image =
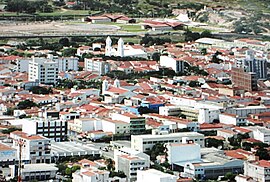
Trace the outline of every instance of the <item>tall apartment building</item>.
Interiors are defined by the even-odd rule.
[[[53,60],[55,61],[59,64],[58,65],[59,72],[64,72],[72,70],[74,71],[78,71],[78,62],[79,58],[75,57],[60,57],[62,58],[57,58]]]
[[[249,91],[254,91],[258,89],[257,82],[257,77],[256,73],[252,72],[248,72],[243,68],[233,67],[231,71],[232,81],[235,86],[241,87],[246,90]]]
[[[34,57],[33,59],[29,61],[29,69],[28,80],[31,81],[37,81],[38,83],[45,84],[55,84],[58,78],[59,70],[58,65],[56,61],[50,60],[43,58],[36,58]]]
[[[94,72],[100,75],[102,75],[108,73],[110,70],[110,64],[105,61],[102,60],[102,58],[85,58],[84,61],[84,66],[86,71],[89,71]]]
[[[51,144],[49,139],[44,137],[40,135],[30,135],[21,131],[15,131],[10,134],[10,136],[13,140],[13,148],[17,148],[17,156],[19,156],[19,142],[23,142],[22,149],[21,148],[22,154],[22,160],[26,163],[33,163],[31,164],[38,163],[50,163],[51,161]]]
[[[112,120],[118,120],[123,121],[130,124],[130,134],[136,135],[137,134],[143,134],[145,131],[145,117],[134,115],[136,114],[126,113],[121,114],[115,113],[113,113],[112,116]]]
[[[41,135],[48,138],[55,140],[57,142],[66,140],[68,128],[67,129],[68,121],[50,119],[48,118],[32,118],[22,124],[22,131],[30,135]]]
[[[253,51],[251,50],[247,51],[246,52],[246,58],[237,60],[236,66],[242,68],[244,68],[246,72],[251,72],[256,73],[257,80],[258,79],[266,79],[267,77],[267,60],[263,58],[256,58]]]

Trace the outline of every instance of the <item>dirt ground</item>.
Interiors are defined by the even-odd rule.
[[[116,31],[121,28],[120,27],[112,25],[98,24],[92,24],[80,22],[33,22],[29,23],[23,22],[0,22],[0,34],[29,34],[60,33],[73,33],[75,32],[88,33],[100,31],[105,32],[112,32]]]

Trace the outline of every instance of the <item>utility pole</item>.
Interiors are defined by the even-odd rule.
[[[18,142],[19,150],[19,160],[18,175],[18,182],[22,182],[21,176],[22,174],[21,169],[22,171],[22,147],[24,143],[25,142],[21,139],[18,139],[17,142]]]

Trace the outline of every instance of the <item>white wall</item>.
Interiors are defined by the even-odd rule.
[[[199,160],[201,159],[200,146],[201,145],[195,144],[185,144],[179,143],[181,144],[169,144],[166,146],[168,150],[167,152],[168,156],[168,162],[171,164],[177,162],[182,162],[186,161]]]

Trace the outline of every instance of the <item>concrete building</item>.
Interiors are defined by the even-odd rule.
[[[253,127],[248,127],[248,129],[252,131],[252,137],[255,139],[260,141],[264,143],[270,144],[270,129],[264,128],[266,127],[255,126]]]
[[[259,182],[270,182],[270,162],[265,160],[261,160],[259,161],[246,161],[244,164],[244,176],[248,179],[250,176],[252,180]],[[242,180],[240,181],[241,178],[236,181],[238,182],[247,182],[247,180],[246,181]]]
[[[150,156],[142,152],[131,149],[132,148],[122,147],[124,148],[116,149],[114,151],[114,158],[116,171],[122,171],[126,174],[128,181],[135,181],[137,176],[137,171],[139,170],[148,169],[150,166]]]
[[[256,73],[256,78],[259,79],[266,79],[267,77],[267,61],[268,60],[264,59],[255,58],[254,52],[251,50],[247,51],[246,52],[246,58],[242,59],[238,59],[236,63],[237,65],[237,67],[244,68],[246,72],[251,72]]]
[[[34,57],[33,59],[29,61],[29,69],[28,80],[31,81],[36,81],[40,83],[41,84],[55,84],[58,78],[59,71],[58,64],[56,61],[51,60],[44,58],[36,58]]]
[[[48,138],[52,139],[56,141],[62,141],[66,140],[68,128],[68,122],[64,120],[57,120],[46,118],[31,118],[27,120],[27,122],[22,123],[22,131],[30,135],[41,135]]]
[[[181,107],[179,106],[163,106],[159,107],[159,113],[160,115],[169,116],[179,116],[179,115],[181,111]]]
[[[13,148],[12,148],[9,146],[2,143],[0,143],[0,162],[2,166],[6,166],[16,163],[14,162],[18,160],[17,154],[17,150]]]
[[[74,119],[74,121],[69,121],[68,124],[68,130],[72,132],[79,133],[91,131],[100,130],[102,129],[101,126],[99,127],[96,126],[100,125],[100,121],[95,118],[81,118],[79,119]]]
[[[101,152],[99,149],[92,147],[94,146],[85,145],[81,143],[75,142],[53,142],[52,140],[51,145],[51,152],[52,162],[57,162],[58,159],[62,157],[81,156],[88,156],[99,157],[101,156]]]
[[[182,132],[180,133],[173,133],[165,135],[132,135],[131,138],[131,148],[142,152],[148,151],[157,143],[181,143],[188,140],[193,141],[193,142],[198,144],[202,147],[204,147],[205,146],[204,135],[196,132]]]
[[[50,163],[51,161],[51,144],[49,139],[39,135],[29,135],[26,133],[19,131],[15,131],[10,134],[10,136],[13,140],[13,147],[17,149],[17,156],[19,156],[19,147],[18,143],[23,141],[22,152],[22,161],[29,163],[35,164],[36,163]]]
[[[235,107],[227,109],[226,110],[225,112],[229,114],[233,114],[238,116],[239,117],[243,117],[245,118],[249,116],[249,114],[257,114],[265,112],[269,112],[270,110],[270,108],[266,107],[262,105],[260,106],[255,106],[239,107]]]
[[[244,89],[248,91],[256,91],[258,89],[257,82],[257,77],[255,72],[248,72],[243,68],[241,68],[233,67],[231,71],[232,81],[234,85]]]
[[[182,142],[184,143],[171,143],[165,144],[166,146],[166,150],[168,162],[169,164],[173,164],[177,162],[178,162],[197,161],[201,159],[200,145],[193,143],[188,143]]]
[[[47,181],[56,177],[56,173],[58,170],[58,168],[53,164],[46,164],[42,163],[44,164],[23,164],[23,167],[21,171],[22,176],[21,174],[22,181],[35,181],[33,180],[42,181]],[[11,177],[13,178],[17,176],[18,174],[18,166],[16,165],[12,165],[14,166],[10,166],[11,170]]]
[[[178,73],[179,72],[183,72],[185,68],[184,66],[184,62],[183,60],[179,60],[179,59],[168,56],[160,56],[160,66],[164,66],[164,67],[173,69],[174,71]]]
[[[75,57],[60,57],[54,60],[58,63],[58,65],[59,72],[64,72],[72,70],[73,71],[78,71],[78,62],[79,58]]]
[[[189,162],[185,163],[184,166],[184,172],[180,173],[182,177],[189,177],[193,178],[195,177],[199,179],[215,179],[219,177],[219,176],[223,176],[227,173],[230,172],[234,174],[238,174],[243,172],[243,161],[238,159],[234,159],[230,157],[228,157],[221,153],[217,152],[209,152],[211,153],[202,154],[202,158],[201,161]]]
[[[89,71],[97,73],[99,75],[103,75],[109,72],[110,70],[110,64],[105,61],[102,60],[102,58],[85,58],[84,61],[84,67],[85,71]]]
[[[95,169],[87,168],[82,168],[84,169],[79,170],[72,174],[73,180],[72,178],[72,182],[109,182],[109,176],[110,172],[108,171]]]
[[[21,72],[29,72],[29,63],[31,60],[31,58],[24,58],[20,59],[17,59],[16,63],[17,65],[16,71]]]
[[[221,113],[223,114],[219,114],[219,119],[220,123],[229,124],[231,124],[237,126],[246,125],[247,122],[245,117],[240,117],[237,115],[225,113]]]
[[[139,170],[137,173],[137,182],[151,182],[149,181],[158,182],[177,182],[177,176],[172,175],[167,173],[164,173],[160,171],[153,169],[150,169],[146,170]]]
[[[118,120],[114,120],[110,119],[106,118],[108,119],[101,119],[102,125],[102,130],[105,132],[112,132],[114,134],[125,134],[129,135],[130,133],[130,124],[126,122]]]
[[[126,113],[121,114],[115,113],[113,113],[112,116],[112,120],[118,120],[123,121],[130,124],[130,134],[141,134],[145,132],[145,117],[134,115],[136,114]]]

